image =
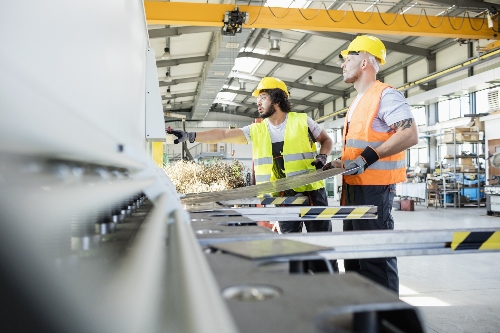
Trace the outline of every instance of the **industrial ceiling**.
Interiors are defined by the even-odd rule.
[[[181,2],[147,1],[145,7],[151,46],[156,52],[159,83],[165,112],[175,116],[182,115],[191,120],[203,120],[209,112],[217,112],[219,117],[238,115],[254,118],[258,116],[252,92],[262,77],[274,76],[283,80],[289,88],[294,111],[311,112],[314,119],[324,116],[323,106],[338,98],[348,99],[353,90],[352,85],[343,82],[337,55],[359,34],[370,34],[379,37],[387,47],[388,54],[387,61],[379,73],[379,79],[426,58],[428,68],[421,77],[436,70],[435,53],[458,43],[466,44],[474,40],[482,40],[482,46],[495,41],[498,27],[496,11],[500,0],[486,2],[467,0],[412,1],[408,0],[394,1],[385,0],[365,1],[339,0],[335,1],[275,0],[260,1],[242,0],[186,0]],[[232,36],[221,33],[225,14],[237,8],[241,12],[249,13],[241,31]],[[488,26],[488,18],[493,18],[494,29]],[[166,49],[170,54],[164,57]]]

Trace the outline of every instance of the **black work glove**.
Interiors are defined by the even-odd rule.
[[[363,173],[365,169],[374,163],[379,160],[379,156],[375,150],[371,146],[367,146],[363,152],[354,160],[349,163],[344,169],[349,170],[355,168],[355,169],[347,172],[343,175],[359,175]]]
[[[326,164],[327,156],[326,154],[319,154],[318,156],[317,154],[315,161],[311,162],[311,165],[316,167],[317,171],[319,169],[322,169],[325,164]]]
[[[178,138],[174,140],[174,144],[182,143],[183,142],[187,140],[191,143],[195,142],[196,136],[196,132],[187,132],[179,130],[174,130],[170,128],[170,125],[167,130],[167,133],[175,135]]]

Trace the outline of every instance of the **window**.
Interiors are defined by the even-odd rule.
[[[449,107],[450,119],[460,118],[461,117],[460,100],[459,98],[455,98],[448,101],[449,103]]]
[[[468,114],[470,113],[469,99],[469,96],[462,96],[460,99],[461,116],[465,116],[463,115]]]
[[[490,105],[488,97],[488,93],[492,91],[497,90],[500,88],[498,85],[496,86],[479,91],[475,92],[476,96],[476,103],[475,112],[478,113],[485,113],[490,111],[494,111],[495,108],[496,110],[496,104],[494,100],[491,102],[493,102],[491,106]]]
[[[425,107],[415,107],[411,109],[413,116],[417,126],[424,125],[426,125],[426,116]]]
[[[437,103],[438,111],[438,121],[440,122],[448,120],[462,117],[466,114],[470,113],[469,106],[469,95],[463,96],[447,100],[441,101]]]
[[[427,143],[425,140],[421,139],[422,140],[419,140],[418,146],[414,146],[413,148],[408,149],[408,166],[410,167],[414,167],[419,165],[417,164],[422,164],[430,162],[429,161],[428,156],[428,152]]]
[[[418,148],[418,163],[427,163],[428,161],[428,159],[427,148]]]
[[[491,89],[484,89],[486,90],[478,91],[476,93],[476,109],[475,107],[476,113],[488,112],[487,111],[489,110],[488,95],[488,91]]]
[[[416,148],[414,149],[409,149],[409,166],[412,167],[417,165],[418,163],[418,149]]]
[[[408,150],[409,152],[409,165],[410,167],[414,167],[420,164],[424,163],[428,163],[428,159],[427,148],[423,147],[424,148],[412,148]]]
[[[441,101],[437,103],[438,113],[438,121],[440,122],[450,120],[449,109],[449,104],[448,100],[444,100],[446,101]]]

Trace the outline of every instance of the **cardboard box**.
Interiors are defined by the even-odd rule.
[[[477,131],[475,132],[483,131],[485,130],[484,123],[484,121],[479,121],[479,119],[477,118],[473,118],[468,124],[467,126],[471,128],[471,131]]]
[[[474,164],[473,161],[475,158],[469,157],[465,157],[467,158],[460,158],[459,160],[459,164],[462,165],[472,165]]]
[[[479,134],[476,132],[464,132],[460,133],[457,133],[457,137],[457,141],[474,142],[479,140]],[[459,136],[458,134],[461,134],[461,138],[459,140]]]
[[[475,172],[477,170],[477,166],[472,164],[473,165],[466,164],[468,165],[457,165],[457,169],[459,169],[463,172]]]
[[[402,212],[403,211],[414,211],[414,200],[408,199],[404,200],[401,200],[400,202]]]
[[[482,132],[477,131],[478,127],[455,127],[455,134],[456,142],[473,142],[477,141],[482,138]],[[443,139],[443,143],[454,143],[454,134],[453,130],[444,133]]]
[[[443,143],[453,143],[454,139],[453,133],[445,132],[444,136],[443,137]]]

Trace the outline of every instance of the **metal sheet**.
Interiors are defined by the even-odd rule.
[[[188,194],[181,198],[182,203],[187,204],[196,204],[208,202],[218,202],[228,200],[232,200],[248,198],[275,192],[278,192],[319,181],[328,178],[344,173],[346,170],[342,168],[334,168],[336,169],[324,170],[318,170],[315,172],[285,178],[270,182],[235,189],[213,192],[206,192],[194,194]]]
[[[315,245],[292,240],[282,239],[270,239],[266,240],[240,241],[234,242],[220,243],[209,246],[229,253],[251,259],[260,259],[303,254],[315,253],[319,251],[332,250],[332,248]]]

